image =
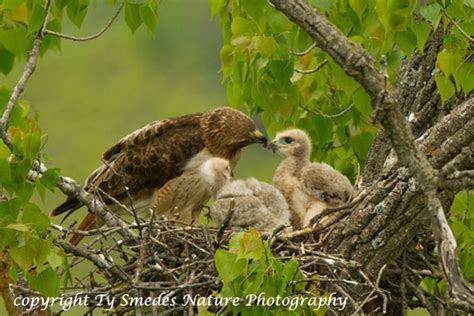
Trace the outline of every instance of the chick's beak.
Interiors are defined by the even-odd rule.
[[[267,147],[268,145],[268,140],[259,130],[255,130],[254,133],[255,138],[257,143],[260,143],[264,145],[264,147]]]
[[[267,148],[273,151],[274,152],[276,152],[277,151],[279,147],[277,143],[274,141],[269,143],[268,142]]]

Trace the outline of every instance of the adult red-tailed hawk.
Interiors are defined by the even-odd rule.
[[[287,200],[292,216],[292,224],[295,230],[308,225],[314,216],[322,212],[325,208],[337,206],[346,202],[350,199],[353,189],[349,179],[330,166],[324,163],[311,162],[310,158],[312,146],[310,138],[304,131],[297,129],[291,129],[277,133],[275,140],[269,145],[271,149],[276,150],[285,157],[278,167],[274,175],[273,184],[280,190]]]
[[[196,172],[204,161],[211,157],[221,157],[229,160],[233,168],[237,162],[242,148],[253,143],[266,143],[266,139],[257,129],[252,119],[243,113],[228,107],[221,107],[206,112],[187,115],[153,122],[123,138],[105,152],[103,158],[104,164],[97,169],[87,178],[85,187],[87,191],[97,194],[114,213],[123,213],[123,208],[112,201],[111,197],[128,206],[132,205],[128,194],[132,197],[134,210],[142,212],[152,207],[159,213],[179,213],[177,217],[191,223],[200,207],[206,203],[210,195],[197,180]],[[70,198],[51,212],[53,216],[74,211],[83,205],[75,198]],[[95,221],[97,226],[102,226],[95,219],[95,214],[90,212],[79,226],[81,230],[89,229]],[[71,241],[77,243],[81,238],[74,235]]]
[[[201,168],[201,178],[212,194],[214,201],[210,209],[210,215],[216,224],[220,226],[224,223],[228,216],[230,210],[232,207],[233,214],[229,223],[229,228],[238,230],[245,229],[251,226],[260,231],[271,231],[280,226],[290,224],[290,213],[285,199],[279,191],[271,185],[260,181],[254,178],[243,180],[230,181],[231,169],[227,160],[220,158],[211,158],[204,163]]]

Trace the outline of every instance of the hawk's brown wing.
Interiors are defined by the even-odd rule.
[[[132,195],[146,189],[158,189],[171,179],[180,175],[188,160],[201,151],[205,145],[199,128],[201,113],[189,115],[153,122],[121,139],[104,154],[104,165],[99,168],[91,174],[86,182],[86,190],[93,191],[95,185],[111,196],[119,200],[127,196],[126,187]],[[80,203],[74,199],[70,199],[52,211],[53,216],[80,207]],[[107,198],[103,197],[106,202]]]

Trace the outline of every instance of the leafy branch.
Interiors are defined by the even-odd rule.
[[[58,37],[74,41],[88,41],[96,39],[106,32],[111,26],[114,22],[116,20],[125,4],[125,0],[121,1],[116,10],[114,14],[101,30],[94,34],[89,36],[79,37],[57,32],[51,30],[45,29],[43,33],[45,35],[49,35]]]
[[[19,80],[15,86],[5,109],[0,120],[0,136],[5,144],[11,149],[12,145],[11,139],[7,133],[7,127],[10,117],[12,111],[16,103],[25,89],[27,83],[32,74],[34,73],[38,59],[41,44],[44,38],[44,32],[46,28],[50,9],[51,5],[51,0],[46,0],[45,4],[46,10],[46,15],[40,29],[37,33],[34,40],[33,46],[29,54],[29,58],[25,66],[21,76]]]

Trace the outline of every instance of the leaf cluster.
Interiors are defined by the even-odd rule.
[[[220,249],[215,252],[215,265],[220,278],[222,279],[223,285],[219,293],[213,294],[218,297],[237,297],[245,299],[249,295],[257,295],[262,294],[266,297],[292,297],[303,295],[308,283],[302,281],[303,275],[299,270],[299,262],[293,258],[285,262],[275,257],[272,253],[269,245],[256,230],[249,227],[249,231],[236,233],[229,242],[229,250]],[[293,311],[288,310],[288,306],[264,306],[256,304],[245,304],[245,302],[235,306],[229,304],[223,312],[245,315],[290,315],[312,314],[311,309],[307,306],[299,306]],[[319,290],[311,286],[310,291],[315,295],[319,295]],[[324,312],[321,308],[320,312]]]
[[[13,110],[8,126],[8,132],[12,139],[12,151],[4,144],[0,142],[0,250],[8,252],[11,259],[9,274],[13,281],[17,280],[18,272],[22,271],[32,287],[45,295],[57,295],[59,291],[59,278],[54,270],[59,267],[67,268],[63,251],[52,243],[52,236],[47,234],[50,222],[49,218],[32,199],[35,190],[43,200],[47,189],[53,191],[59,179],[59,169],[52,168],[45,172],[44,176],[33,181],[28,180],[30,171],[36,161],[46,158],[40,152],[44,138],[36,120],[28,116],[29,112],[29,104],[22,99]],[[3,112],[10,96],[10,91],[5,88],[0,88],[0,111]]]

